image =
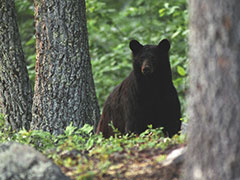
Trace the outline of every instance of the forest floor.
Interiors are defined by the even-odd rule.
[[[66,153],[62,152],[60,155],[61,158],[66,160],[71,158],[71,165],[68,167],[64,166],[60,166],[62,170],[66,175],[72,179],[79,179],[110,180],[114,179],[119,180],[169,180],[178,180],[182,175],[182,170],[183,158],[179,161],[171,164],[166,165],[166,160],[169,154],[175,150],[184,148],[186,144],[174,144],[169,146],[164,150],[160,149],[150,148],[142,150],[139,150],[139,148],[133,148],[129,151],[124,151],[115,152],[105,157],[100,156],[97,154],[91,155],[87,152],[83,153],[81,152],[73,151]],[[78,163],[74,163],[75,159]],[[83,164],[79,164],[80,161]],[[91,169],[88,168],[91,166]]]
[[[1,142],[12,141],[24,144],[29,144],[49,158],[57,165],[61,168],[62,172],[72,180],[149,180],[179,180],[183,174],[182,167],[184,160],[184,154],[186,149],[187,137],[185,133],[179,133],[170,138],[165,136],[162,131],[162,128],[153,129],[150,125],[148,129],[139,135],[131,134],[127,134],[123,135],[115,129],[114,130],[115,135],[107,139],[102,136],[102,134],[96,134],[92,133],[93,127],[89,125],[85,124],[82,128],[78,128],[71,125],[67,127],[63,134],[56,136],[52,135],[48,132],[36,130],[29,131],[23,130],[13,134],[11,131],[4,131],[0,137]]]

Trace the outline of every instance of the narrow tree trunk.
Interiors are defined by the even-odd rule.
[[[188,145],[188,149],[186,156],[185,179],[192,180],[235,180],[240,179],[240,85],[240,4],[238,0],[190,0],[190,94],[188,107],[190,116],[190,121]]]
[[[37,55],[35,92],[33,103],[33,122],[32,127],[35,129],[39,129],[46,130],[52,133],[57,134],[62,133],[66,126],[72,122],[76,127],[81,127],[86,123],[96,126],[97,121],[99,118],[99,108],[97,102],[90,61],[85,11],[85,0],[63,0],[59,1],[49,0],[35,0],[36,42]]]
[[[16,15],[15,8],[13,0],[1,0],[0,3],[0,113],[5,116],[6,124],[14,130],[18,130],[23,127],[29,130],[31,118],[32,96],[32,90],[30,84],[25,61],[21,44],[20,37],[16,20]]]

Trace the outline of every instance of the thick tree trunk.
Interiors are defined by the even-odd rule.
[[[37,51],[36,74],[35,93],[33,103],[33,120],[32,127],[35,129],[39,129],[46,130],[52,133],[57,134],[62,133],[66,126],[72,122],[76,127],[81,127],[86,123],[96,126],[96,124],[99,118],[99,111],[92,74],[89,52],[87,27],[86,27],[85,4],[85,0],[63,0],[59,1],[47,0],[35,0],[35,5],[36,37],[37,43],[36,47]]]
[[[238,0],[190,0],[190,93],[188,108],[189,109],[190,121],[188,145],[188,149],[186,156],[185,179],[192,180],[235,180],[240,179],[240,99],[240,8],[240,4]]]
[[[29,130],[31,118],[32,96],[32,90],[30,84],[25,61],[21,44],[20,37],[16,20],[16,16],[14,2],[13,0],[1,0],[0,3],[0,113],[4,115],[6,121],[6,125],[12,128],[12,130],[18,130],[23,127]]]

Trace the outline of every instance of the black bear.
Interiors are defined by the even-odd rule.
[[[132,132],[138,134],[146,130],[148,125],[151,124],[153,128],[162,127],[165,135],[171,137],[180,131],[181,125],[180,116],[181,118],[180,105],[176,89],[173,84],[168,52],[170,48],[170,44],[168,40],[164,39],[157,45],[141,45],[138,41],[134,40],[131,41],[129,46],[132,51],[133,61],[133,70],[127,78],[111,92],[104,105],[102,115],[98,124],[97,133],[102,132],[104,137],[108,138],[108,137],[113,135],[113,131],[111,126],[109,126],[110,122],[122,133],[128,133]]]

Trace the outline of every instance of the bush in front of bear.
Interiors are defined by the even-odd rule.
[[[107,138],[114,134],[111,126],[109,126],[110,122],[122,133],[134,133],[139,134],[147,129],[148,124],[152,124],[152,128],[164,127],[163,131],[165,135],[171,137],[180,131],[181,127],[181,123],[180,119],[181,115],[180,109],[180,105],[177,93],[172,81],[172,74],[169,59],[169,54],[170,44],[168,40],[164,39],[157,45],[141,45],[138,41],[134,40],[131,41],[129,46],[132,51],[133,59],[133,70],[130,74],[122,83],[117,86],[109,96],[104,104],[103,111],[98,125],[97,132],[98,133],[102,132],[103,136]]]

